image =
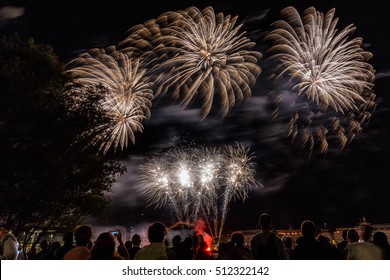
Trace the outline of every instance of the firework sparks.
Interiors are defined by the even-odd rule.
[[[159,61],[151,72],[166,73],[159,77],[159,84],[155,94],[160,95],[169,92],[175,100],[180,100],[181,105],[186,107],[197,97],[202,103],[202,120],[210,113],[213,103],[218,98],[220,102],[220,113],[223,118],[235,104],[251,96],[251,89],[261,71],[256,61],[261,58],[261,53],[252,50],[255,44],[245,37],[245,32],[240,31],[242,25],[236,25],[237,17],[225,16],[221,13],[215,14],[212,7],[207,7],[201,11],[194,7],[189,7],[183,11],[167,12],[161,15],[155,20],[151,20],[142,25],[137,25],[130,30],[128,36],[119,44],[124,52],[134,53],[134,49],[142,50],[140,55],[147,61]]]
[[[152,157],[144,164],[140,168],[140,181],[147,187],[142,189],[145,194],[148,198],[149,205],[155,205],[156,208],[165,206],[168,202],[173,206],[176,216],[181,219],[182,217],[181,211],[179,209],[175,197],[175,193],[172,187],[170,180],[169,167],[166,162],[164,158],[160,157]]]
[[[221,175],[223,166],[223,155],[221,150],[216,148],[201,147],[201,148],[195,150],[195,161],[198,168],[198,184],[196,192],[193,197],[192,202],[194,206],[194,212],[193,216],[195,221],[201,215],[205,217],[210,231],[214,235],[218,232],[219,218],[219,209],[216,203],[219,199],[219,191],[222,181]]]
[[[105,50],[101,49],[93,49],[77,58],[71,61],[67,65],[67,71],[71,76],[74,82],[82,85],[101,85],[107,89],[107,94],[101,102],[102,107],[109,121],[85,133],[88,135],[94,135],[91,144],[100,144],[100,150],[106,153],[112,145],[115,151],[119,145],[121,150],[127,147],[129,141],[135,144],[135,137],[134,133],[143,131],[142,121],[150,116],[151,101],[153,97],[152,87],[153,83],[149,82],[149,78],[145,74],[145,70],[141,69],[138,60],[132,60],[126,55],[116,50],[114,46]]]
[[[240,145],[237,147],[227,146],[223,149],[207,148],[201,148],[179,149],[167,152],[159,157],[152,157],[148,162],[141,166],[140,186],[142,191],[146,194],[149,202],[157,207],[161,207],[169,204],[173,206],[179,220],[185,219],[194,223],[201,215],[207,221],[211,233],[220,239],[225,221],[229,202],[234,198],[245,199],[250,187],[257,184],[254,178],[255,174],[253,156],[248,154],[248,149]]]
[[[367,62],[373,55],[369,52],[365,51],[361,48],[362,38],[349,39],[355,29],[352,24],[339,31],[335,28],[339,19],[333,17],[336,9],[332,9],[324,15],[311,7],[305,10],[302,19],[294,7],[288,7],[282,10],[282,15],[286,17],[288,21],[280,20],[275,22],[273,26],[276,28],[265,37],[275,43],[269,50],[273,54],[270,58],[280,62],[276,78],[289,77],[290,88],[297,97],[294,103],[290,103],[289,110],[294,113],[289,122],[289,135],[293,141],[298,137],[302,148],[308,148],[311,152],[317,144],[322,153],[327,153],[330,139],[335,138],[341,150],[357,135],[362,131],[362,125],[371,117],[371,112],[375,107],[375,95],[372,90],[375,77],[373,67]],[[282,94],[277,94],[277,102],[283,102]],[[298,108],[302,102],[309,104],[304,108]]]
[[[222,200],[221,207],[221,224],[224,225],[226,218],[228,206],[231,200],[236,198],[245,200],[250,186],[256,185],[256,182],[254,178],[255,173],[254,164],[252,161],[253,155],[249,154],[249,148],[247,148],[242,145],[238,145],[237,148],[230,146],[225,146],[225,164],[224,175],[225,181],[221,190],[221,196]],[[222,237],[222,227],[220,227],[218,235],[219,239]]]

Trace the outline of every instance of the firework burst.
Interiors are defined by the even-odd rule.
[[[335,28],[339,19],[333,17],[336,9],[332,9],[324,15],[311,7],[305,10],[302,19],[294,7],[288,7],[282,10],[282,14],[287,20],[276,21],[273,25],[274,28],[265,38],[271,40],[275,43],[269,50],[273,54],[270,58],[279,62],[277,78],[287,77],[295,100],[291,103],[291,98],[276,92],[276,99],[279,106],[287,99],[290,103],[288,110],[294,113],[289,121],[289,137],[294,141],[298,138],[302,148],[308,148],[311,152],[317,144],[322,154],[327,152],[331,139],[338,143],[340,149],[345,148],[346,144],[362,131],[362,126],[370,117],[375,106],[373,89],[375,76],[373,67],[367,62],[373,55],[369,52],[365,51],[361,48],[362,38],[349,39],[355,29],[352,24],[339,31]]]
[[[92,136],[91,145],[99,144],[101,150],[105,153],[112,147],[116,150],[119,146],[121,150],[127,147],[129,141],[135,144],[135,132],[142,132],[143,128],[142,121],[150,116],[150,108],[152,104],[153,95],[152,88],[153,84],[145,74],[145,70],[141,68],[138,60],[132,60],[126,55],[116,50],[114,46],[106,49],[93,49],[77,58],[71,61],[67,65],[67,71],[72,78],[72,83],[81,85],[80,92],[83,92],[83,86],[92,85],[100,85],[107,89],[107,93],[101,101],[101,105],[109,121],[94,128],[86,132],[84,136]]]
[[[229,202],[234,198],[245,200],[250,186],[259,186],[254,178],[255,174],[253,156],[248,153],[248,149],[241,145],[237,147],[227,146],[222,149],[200,147],[202,148],[176,149],[165,153],[159,156],[150,158],[140,169],[140,187],[147,197],[149,205],[153,205],[157,208],[168,205],[173,206],[177,219],[195,222],[199,217],[203,217],[207,222],[211,233],[216,237],[221,238],[222,231],[225,221]]]
[[[236,104],[247,98],[251,95],[251,89],[261,71],[257,63],[262,53],[252,50],[255,44],[245,37],[245,32],[240,31],[242,25],[236,25],[237,17],[225,16],[221,13],[215,14],[212,7],[207,7],[201,11],[194,7],[189,7],[183,11],[167,12],[161,15],[155,20],[151,20],[142,25],[138,25],[130,29],[128,37],[119,44],[124,52],[133,54],[135,49],[142,50],[138,52],[146,61],[159,61],[151,72],[165,74],[157,76],[159,81],[156,94],[160,95],[169,92],[175,100],[180,100],[180,104],[186,107],[195,99],[200,100],[202,105],[202,121],[210,112],[213,104],[218,98],[220,102],[220,116],[225,117],[230,109]]]

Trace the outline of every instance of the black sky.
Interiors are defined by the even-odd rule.
[[[335,7],[340,29],[351,23],[357,27],[353,37],[363,37],[363,49],[374,53],[370,62],[376,71],[375,88],[377,108],[368,127],[364,128],[363,133],[343,151],[330,150],[326,156],[314,154],[309,160],[307,154],[290,147],[282,124],[269,121],[270,109],[267,102],[267,95],[271,89],[267,75],[273,70],[264,61],[258,62],[263,70],[252,92],[252,97],[242,105],[235,106],[223,120],[211,117],[199,123],[200,112],[196,107],[183,110],[173,104],[166,106],[162,104],[153,105],[151,119],[145,123],[144,132],[137,134],[136,146],[132,146],[121,155],[129,170],[113,188],[111,213],[106,223],[127,226],[160,219],[169,224],[172,216],[167,212],[145,207],[144,197],[135,194],[137,169],[144,155],[160,151],[182,139],[190,139],[200,144],[217,146],[239,142],[250,146],[256,157],[256,178],[264,185],[264,189],[249,192],[249,198],[244,202],[233,202],[228,213],[227,227],[231,229],[255,228],[259,213],[266,211],[273,216],[276,227],[298,226],[303,219],[312,219],[318,226],[325,222],[332,227],[355,225],[362,216],[375,223],[390,223],[390,205],[389,122],[390,46],[390,11],[385,7],[386,1],[375,0],[362,2],[340,0],[304,1],[255,1],[251,0],[231,1],[161,1],[158,5],[148,1],[113,0],[109,1],[6,1],[0,2],[0,32],[17,32],[24,36],[30,36],[38,42],[52,45],[55,51],[64,62],[91,48],[97,47],[102,48],[119,43],[129,28],[170,10],[181,10],[191,6],[202,8],[212,6],[215,11],[238,16],[250,38],[256,41],[258,50],[265,54],[267,46],[261,43],[261,39],[269,29],[269,25],[280,17],[280,9],[292,5],[302,12],[304,8],[311,6],[324,13]],[[13,7],[12,13],[3,9]]]

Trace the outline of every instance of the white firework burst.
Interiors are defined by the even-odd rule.
[[[342,150],[362,129],[361,125],[368,120],[375,105],[375,95],[372,90],[375,77],[373,68],[367,61],[372,57],[372,53],[362,50],[362,38],[349,38],[356,29],[352,24],[341,30],[336,29],[338,19],[333,17],[336,9],[332,9],[325,14],[319,12],[313,7],[306,9],[301,17],[295,8],[290,6],[282,10],[282,14],[287,20],[278,20],[273,25],[274,29],[265,38],[273,41],[274,45],[270,48],[271,58],[279,62],[276,80],[287,76],[292,93],[297,95],[296,103],[290,105],[290,110],[293,114],[289,122],[289,135],[294,141],[298,136],[302,147],[307,147],[311,152],[316,144],[320,147],[321,154],[327,152],[330,138],[335,138]],[[296,105],[300,102],[309,103],[304,110],[300,109]],[[276,94],[279,103],[284,102],[281,94]]]
[[[92,49],[88,52],[83,54],[79,57],[74,59],[67,64],[67,71],[70,75],[73,83],[81,85],[100,85],[107,89],[107,94],[100,103],[109,121],[84,133],[93,136],[91,144],[100,144],[100,148],[105,154],[112,146],[116,152],[118,145],[121,150],[127,147],[130,140],[135,145],[135,131],[143,132],[143,127],[142,122],[151,116],[150,109],[152,104],[153,94],[152,88],[153,84],[145,74],[145,70],[141,68],[138,60],[132,60],[126,55],[116,50],[114,46],[106,49]]]
[[[233,198],[246,199],[250,186],[259,186],[254,177],[255,173],[253,155],[249,154],[249,149],[239,144],[238,147],[226,146],[222,149],[201,147],[202,148],[175,149],[164,153],[159,157],[153,157],[140,167],[140,188],[147,196],[149,202],[157,207],[167,206],[173,206],[177,219],[194,222],[201,216],[207,221],[211,234],[220,239],[228,210],[228,205]]]
[[[237,17],[225,16],[221,13],[215,14],[213,7],[207,7],[201,11],[195,7],[190,7],[184,10],[166,12],[154,20],[148,21],[143,25],[139,25],[131,29],[127,38],[119,44],[125,52],[134,53],[134,48],[143,50],[142,55],[148,61],[159,61],[153,69],[154,73],[163,74],[158,76],[159,83],[155,94],[160,95],[169,92],[175,100],[180,100],[180,104],[186,107],[195,99],[202,102],[202,121],[210,112],[214,101],[220,99],[220,114],[223,118],[234,105],[251,96],[251,89],[261,71],[257,63],[262,53],[253,50],[255,43],[250,41],[245,35],[245,31],[240,31],[242,25],[236,25]]]

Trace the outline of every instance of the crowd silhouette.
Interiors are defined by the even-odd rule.
[[[301,235],[293,237],[288,235],[280,236],[273,227],[271,216],[267,213],[261,213],[258,223],[259,231],[251,237],[250,242],[245,243],[245,237],[242,231],[236,231],[231,234],[229,239],[223,240],[218,244],[214,244],[207,233],[194,225],[176,224],[170,227],[159,221],[155,221],[148,227],[147,240],[142,240],[141,235],[136,233],[123,243],[121,231],[110,231],[102,233],[93,241],[93,226],[86,224],[82,224],[76,227],[74,232],[64,232],[62,241],[49,242],[48,240],[42,240],[39,244],[39,250],[35,247],[31,247],[28,253],[20,252],[21,248],[15,237],[4,228],[0,228],[0,259],[39,260],[214,260],[345,260],[390,260],[390,247],[387,235],[383,231],[375,230],[370,224],[362,223],[355,228],[346,229],[342,230],[342,239],[337,243],[324,234],[316,232],[314,221],[304,220],[301,224],[300,229]],[[181,231],[176,229],[184,225],[187,229]],[[143,243],[148,245],[141,247]],[[19,249],[18,254],[15,248]]]

